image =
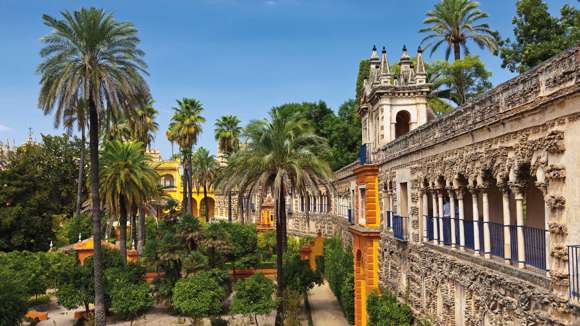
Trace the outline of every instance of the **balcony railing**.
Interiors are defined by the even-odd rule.
[[[428,215],[426,216],[425,217],[425,221],[427,233],[427,240],[431,241],[434,240],[434,234],[433,221],[433,217]]]
[[[474,224],[472,220],[463,220],[464,228],[464,235],[465,247],[469,249],[474,250],[475,248],[474,225]]]
[[[568,269],[569,291],[569,303],[576,305],[580,305],[580,245],[572,245],[568,247]]]
[[[492,222],[488,222],[489,228],[491,246],[490,251],[491,255],[504,258],[504,228],[503,224]]]
[[[443,216],[442,220],[443,226],[443,243],[446,245],[451,245],[451,218],[448,216]]]
[[[397,215],[393,215],[393,233],[394,237],[400,240],[406,240],[405,233],[406,219],[408,218],[401,216]]]
[[[372,150],[372,145],[369,143],[365,143],[367,144],[363,144],[360,146],[359,155],[359,161],[361,165],[369,164],[373,164],[374,163],[373,159]]]
[[[526,264],[545,270],[546,270],[546,230],[542,229],[535,228],[527,226],[523,226],[523,230],[525,247],[525,256]],[[517,237],[512,236],[512,239],[517,239]]]

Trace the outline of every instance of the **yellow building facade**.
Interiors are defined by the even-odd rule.
[[[152,158],[155,169],[160,176],[160,184],[163,188],[165,195],[170,197],[177,202],[179,207],[182,207],[183,193],[183,179],[181,171],[181,165],[179,161],[174,159],[166,160],[162,159],[158,150],[153,150],[148,152]],[[204,216],[206,204],[209,209],[209,218],[215,217],[216,195],[211,187],[208,189],[207,198],[207,204],[205,199],[204,201],[203,187],[199,187],[199,192],[197,188],[195,184],[192,195],[192,214],[195,216]]]

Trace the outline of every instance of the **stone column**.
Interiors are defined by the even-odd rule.
[[[428,199],[427,190],[423,188],[422,195],[422,202],[423,208],[422,206],[423,215],[422,220],[423,218],[423,238],[426,243],[428,240],[427,226],[429,222],[428,218],[426,217],[429,215],[428,208]]]
[[[443,229],[443,217],[444,213],[443,208],[443,190],[439,190],[437,191],[438,199],[438,209],[439,215],[438,213],[439,227],[439,241],[440,243],[444,243]]]
[[[509,188],[506,186],[500,186],[500,189],[502,189],[503,216],[503,222],[504,244],[504,262],[509,265],[511,261],[511,248],[510,225],[511,221],[509,203]]]
[[[439,214],[438,213],[438,209],[436,193],[435,191],[432,191],[432,205],[433,213],[432,211],[433,217],[432,221],[433,225],[433,243],[436,244],[438,243],[439,235],[438,237],[439,232],[437,223]]]
[[[523,193],[523,189],[520,187],[515,187],[514,192],[516,204],[517,233],[518,249],[518,267],[522,268],[525,267],[525,252],[524,231],[523,226],[524,228],[524,221],[523,200],[524,198]]]
[[[389,190],[389,206],[390,208],[389,221],[390,228],[392,231],[393,227],[393,195],[392,190]]]
[[[480,249],[479,224],[479,217],[478,198],[478,194],[477,189],[473,188],[475,189],[470,189],[470,191],[472,198],[473,217],[474,243],[474,248],[475,254],[480,254]]]
[[[456,230],[456,222],[455,217],[456,219],[455,208],[455,195],[454,190],[449,190],[450,210],[450,226],[451,232],[451,247],[455,249],[457,242],[455,230]]]
[[[458,212],[459,216],[458,218],[459,224],[458,222],[459,228],[459,236],[460,234],[459,244],[460,250],[464,251],[465,249],[465,237],[464,222],[465,224],[464,215],[464,208],[463,193],[463,189],[459,188],[457,191],[458,208]]]
[[[485,258],[490,258],[491,248],[490,240],[489,219],[489,201],[488,196],[487,189],[483,189],[482,192],[483,213],[484,243],[482,248],[484,253]]]

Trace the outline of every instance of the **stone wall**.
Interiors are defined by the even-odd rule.
[[[407,302],[415,312],[431,320],[434,325],[456,325],[456,318],[464,318],[463,325],[576,325],[580,322],[573,308],[567,305],[567,301],[553,294],[548,279],[526,271],[509,268],[499,262],[487,261],[483,265],[481,260],[471,255],[428,244],[416,244],[398,241],[390,235],[383,234],[380,247],[380,285],[393,291],[403,301]],[[457,312],[461,305],[465,308],[463,312]]]
[[[330,214],[296,213],[288,216],[287,230],[289,234],[299,236],[316,236],[319,232],[326,238],[337,236],[341,239],[343,245],[351,247],[352,243],[352,236],[349,230],[350,223],[343,217]]]

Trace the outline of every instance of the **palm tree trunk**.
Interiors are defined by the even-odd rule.
[[[137,244],[137,231],[138,227],[136,222],[137,220],[137,214],[138,210],[136,206],[132,204],[131,211],[131,247],[129,248],[133,249]]]
[[[145,242],[145,232],[146,228],[145,221],[145,208],[143,203],[142,205],[139,209],[139,214],[138,233],[138,237],[137,250],[139,255],[141,255],[142,254]]]
[[[119,242],[119,248],[122,259],[123,264],[127,264],[127,245],[126,247],[127,239],[127,210],[126,203],[124,198],[120,198],[120,206],[119,227],[120,231]]]
[[[204,213],[206,220],[206,222],[209,222],[209,206],[207,194],[207,184],[204,180],[203,191],[204,189],[204,200],[203,198],[205,205],[204,209]]]
[[[192,162],[191,151],[189,155],[188,153],[187,163],[188,167],[187,178],[188,188],[188,213],[192,215],[193,209],[192,211],[193,201],[193,191],[192,193],[193,186],[192,181],[193,183],[192,176]]]
[[[105,293],[103,275],[103,262],[101,244],[101,231],[100,208],[99,185],[99,135],[98,114],[95,100],[90,92],[89,101],[89,136],[90,158],[91,167],[90,176],[91,197],[92,229],[93,227],[94,251],[93,257],[94,267],[95,311],[95,326],[106,326]]]
[[[229,191],[228,194],[228,222],[231,223],[232,223],[232,198],[231,191]]]
[[[84,172],[85,158],[85,145],[86,141],[85,136],[85,127],[84,122],[81,126],[81,141],[80,156],[79,165],[78,184],[76,201],[75,214],[77,217],[80,215],[83,183]]]
[[[461,59],[460,46],[460,44],[458,43],[453,43],[454,56],[454,60],[457,61]]]
[[[186,213],[188,210],[188,192],[187,171],[187,165],[184,160],[183,163],[183,173],[182,182],[183,186],[182,207],[182,213]]]
[[[277,258],[276,256],[277,279],[277,295],[279,300],[275,322],[275,326],[282,326],[285,318],[284,306],[285,302],[284,298],[285,286],[283,270],[283,259],[286,248],[286,228],[285,195],[284,185],[280,185],[279,193],[276,197],[276,206],[277,210],[276,215],[276,237],[277,243],[276,250]]]

